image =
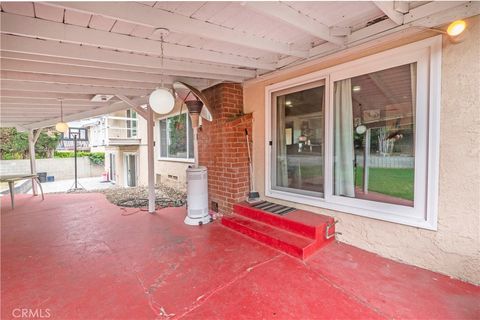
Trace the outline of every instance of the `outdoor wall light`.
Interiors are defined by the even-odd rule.
[[[60,115],[61,121],[56,124],[55,129],[60,132],[62,133],[66,133],[69,127],[67,123],[64,122],[63,117],[63,108],[62,99],[59,99],[60,103],[60,109],[61,113]]]
[[[458,36],[465,31],[466,27],[466,22],[462,20],[458,20],[453,22],[448,26],[447,30],[447,34],[452,37],[454,37]]]
[[[466,39],[468,33],[467,26],[466,22],[463,20],[456,20],[449,24],[449,25],[446,30],[446,31],[440,29],[432,28],[418,27],[418,26],[415,28],[419,28],[428,30],[447,35],[449,36],[449,40],[453,43],[459,43]]]

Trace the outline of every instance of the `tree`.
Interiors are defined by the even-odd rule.
[[[28,133],[24,132],[18,132],[16,128],[0,128],[0,159],[4,160],[15,159],[25,159],[29,157],[28,142]],[[40,135],[35,146],[36,154],[38,158],[52,157],[61,137],[60,133],[51,128],[43,129]]]

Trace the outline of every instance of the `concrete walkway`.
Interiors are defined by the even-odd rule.
[[[185,207],[162,209],[153,214],[133,208],[123,209],[108,202],[104,195],[95,193],[51,194],[42,201],[40,197],[19,194],[15,210],[10,209],[8,199],[2,198],[1,227],[2,240],[1,245],[1,319],[11,319],[18,308],[27,308],[48,314],[50,319],[249,319],[350,319],[478,319],[480,312],[480,288],[443,275],[393,261],[342,243],[331,243],[305,261],[291,257],[224,227],[218,221],[199,227],[184,225]]]
[[[105,189],[115,187],[115,184],[108,182],[101,182],[101,177],[92,177],[88,178],[78,178],[78,187],[84,187],[87,191]],[[67,180],[60,180],[52,182],[48,182],[42,183],[42,188],[43,186],[44,193],[53,193],[66,192],[73,187],[74,183],[74,179],[69,179]],[[32,194],[31,190],[27,193]]]

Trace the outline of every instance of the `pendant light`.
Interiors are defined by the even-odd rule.
[[[164,65],[164,36],[168,33],[168,29],[160,28],[155,30],[155,34],[160,34],[161,48],[161,67],[162,71],[161,78],[161,87],[152,92],[149,97],[149,104],[153,111],[160,114],[166,114],[170,113],[173,109],[175,104],[175,99],[173,95],[170,90],[164,87],[164,77],[163,73]]]
[[[60,112],[61,118],[60,122],[57,123],[55,127],[57,131],[58,131],[62,133],[68,132],[67,131],[69,127],[68,124],[64,122],[63,117],[63,108],[62,99],[58,99],[60,102]]]

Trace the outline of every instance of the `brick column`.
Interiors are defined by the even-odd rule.
[[[243,90],[240,84],[223,83],[203,91],[209,102],[213,118],[213,122],[203,121],[202,128],[199,132],[199,164],[208,168],[208,185],[210,209],[215,210],[218,205],[218,212],[223,214],[232,212],[232,204],[245,200],[248,193],[249,180],[248,173],[248,158],[245,135],[245,129],[247,129],[251,140],[252,132],[252,115],[243,115]]]

